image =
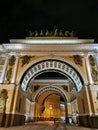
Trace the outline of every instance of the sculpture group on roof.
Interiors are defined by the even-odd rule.
[[[71,31],[64,31],[60,29],[58,29],[54,27],[55,28],[51,31],[47,30],[49,29],[43,30],[41,29],[40,31],[34,30],[36,31],[28,31],[28,36],[31,37],[74,37],[75,36],[74,31],[69,32]]]

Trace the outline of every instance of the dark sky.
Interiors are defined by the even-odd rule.
[[[27,30],[31,30],[33,31],[43,29],[48,29],[52,30],[55,24],[58,29],[59,29],[71,31],[73,30],[78,37],[81,38],[91,38],[95,39],[95,42],[98,42],[98,0],[0,0],[0,44],[2,43],[9,42],[9,39],[16,38],[25,38],[25,37],[27,34]]]

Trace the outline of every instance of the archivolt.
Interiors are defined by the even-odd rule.
[[[47,91],[52,90],[57,92],[62,95],[63,99],[64,98],[67,102],[68,100],[67,96],[63,90],[57,87],[53,86],[46,86],[48,87],[44,87],[38,91],[34,97],[34,102],[37,102],[38,99],[41,94]]]
[[[32,66],[32,67],[28,69],[23,79],[22,78],[21,86],[24,91],[25,91],[27,87],[30,80],[40,73],[43,73],[41,72],[52,70],[50,71],[57,70],[55,71],[60,72],[67,76],[72,80],[73,80],[74,83],[78,92],[79,91],[82,89],[83,85],[82,79],[80,75],[72,66],[65,62],[59,60],[53,59],[48,59],[46,60],[40,61],[36,63],[33,65]]]

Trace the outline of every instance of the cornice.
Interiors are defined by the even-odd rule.
[[[98,52],[98,44],[70,44],[72,45],[68,44],[3,44],[2,47],[3,48],[2,51],[19,51],[17,52],[21,51],[25,51],[40,52],[77,52],[75,51],[84,52],[89,52],[93,51]]]
[[[95,42],[94,41],[94,39],[78,39],[74,38],[70,39],[59,37],[61,38],[57,37],[49,37],[51,38],[43,37],[35,37],[31,39],[10,39],[10,43],[13,44],[57,44],[55,45],[60,44],[85,44],[83,43],[88,44]]]

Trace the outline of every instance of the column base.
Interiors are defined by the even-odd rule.
[[[79,125],[82,126],[88,127],[91,128],[98,128],[98,116],[91,116],[87,115],[85,116],[79,116]]]
[[[66,117],[66,123],[68,124],[72,124],[72,117]]]
[[[3,127],[12,126],[23,125],[25,122],[25,116],[23,115],[14,114],[10,114],[0,113],[0,126]]]

